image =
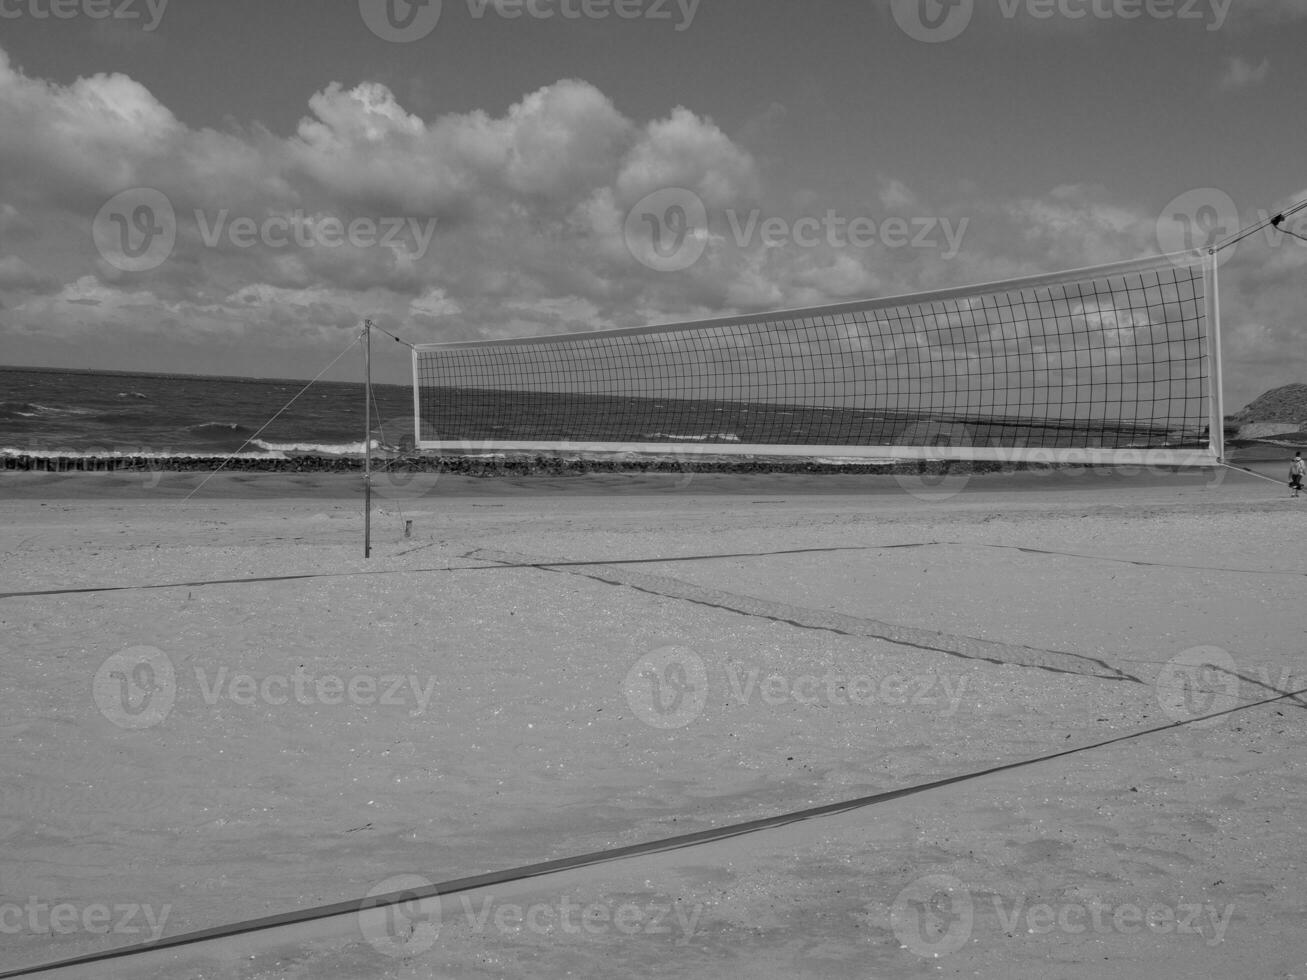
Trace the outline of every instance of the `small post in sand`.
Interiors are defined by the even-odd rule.
[[[365,559],[370,558],[371,441],[370,431],[371,387],[370,364],[372,320],[366,319],[364,326],[365,392],[365,413],[364,466],[365,528],[364,555]]]

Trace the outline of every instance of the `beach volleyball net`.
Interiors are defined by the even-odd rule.
[[[1195,252],[971,287],[815,308],[664,325],[539,337],[418,345],[413,355],[416,446],[424,450],[791,456],[886,460],[937,459],[1214,466],[1223,454],[1217,285],[1214,256]]]

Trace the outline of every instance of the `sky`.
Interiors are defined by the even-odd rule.
[[[425,0],[0,0],[0,364],[311,378],[351,344],[366,317],[411,343],[562,333],[819,305],[1072,269],[1203,245],[1307,198],[1307,138],[1300,120],[1307,83],[1307,4],[1299,0]],[[1227,412],[1277,385],[1307,381],[1307,241],[1267,231],[1222,254],[1221,287]],[[374,378],[404,384],[411,371],[407,351],[388,342],[374,349]],[[362,361],[351,353],[326,376],[358,379]],[[1307,235],[1307,211],[1285,226]]]

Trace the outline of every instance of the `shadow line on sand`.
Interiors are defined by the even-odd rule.
[[[466,557],[583,576],[608,584],[629,587],[640,591],[808,629],[827,631],[846,636],[882,640],[901,646],[948,654],[959,658],[1035,668],[1053,672],[1096,677],[1107,680],[1143,683],[1140,678],[1098,659],[1079,654],[1001,642],[787,604],[706,587],[667,576],[650,575],[623,568],[617,564],[560,562],[492,550],[477,550]]]

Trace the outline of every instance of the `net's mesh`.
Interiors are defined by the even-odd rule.
[[[1207,449],[1210,408],[1207,270],[1204,257],[1162,259],[944,293],[689,324],[541,338],[420,346],[414,356],[420,445],[474,444],[520,448],[698,446],[718,452],[756,452],[783,447],[844,447],[869,456],[879,447],[948,445],[1009,448],[1130,449]]]

